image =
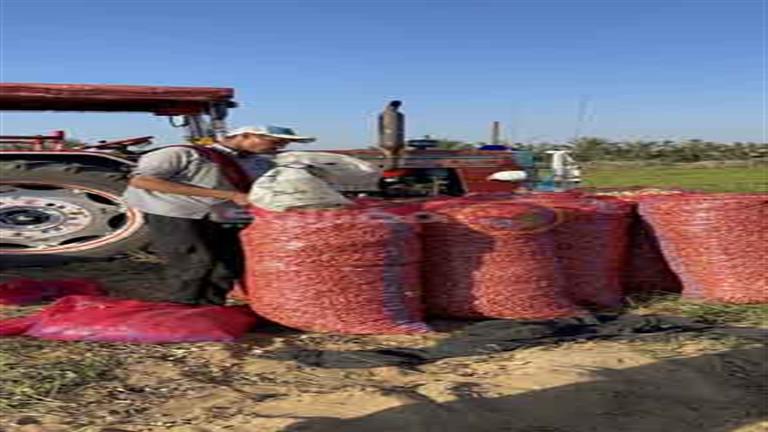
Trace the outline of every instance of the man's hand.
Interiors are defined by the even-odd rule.
[[[228,199],[233,202],[237,204],[242,206],[246,206],[250,205],[250,201],[248,199],[248,194],[240,192],[232,192],[231,196]]]

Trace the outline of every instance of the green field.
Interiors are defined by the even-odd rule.
[[[616,187],[639,186],[674,187],[697,190],[727,192],[768,192],[768,167],[725,167],[711,168],[668,166],[650,166],[646,167],[601,167],[584,169],[584,187]]]

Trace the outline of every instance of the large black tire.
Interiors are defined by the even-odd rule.
[[[140,212],[126,207],[120,197],[127,184],[127,173],[96,166],[43,161],[2,161],[0,165],[0,243],[1,267],[8,267],[57,264],[70,261],[99,260],[146,247],[149,239],[148,231]]]

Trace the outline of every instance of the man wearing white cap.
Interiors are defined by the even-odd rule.
[[[143,211],[151,234],[153,247],[166,262],[166,282],[158,287],[159,300],[189,304],[223,304],[229,291],[242,273],[242,253],[236,229],[217,222],[214,210],[225,203],[248,204],[247,193],[251,183],[272,168],[271,156],[292,142],[313,142],[314,138],[298,135],[290,128],[269,125],[242,127],[231,131],[220,142],[208,147],[187,145],[166,147],[144,155],[140,158],[124,195],[127,205]]]

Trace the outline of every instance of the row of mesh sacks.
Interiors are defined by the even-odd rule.
[[[768,303],[768,281],[765,270],[768,266],[768,244],[766,237],[768,225],[768,193],[704,193],[675,189],[639,188],[585,189],[556,194],[533,194],[539,199],[550,196],[562,199],[582,199],[619,200],[631,204],[635,209],[629,214],[628,251],[625,261],[620,264],[622,293],[626,295],[642,293],[680,293],[686,299],[739,304]],[[510,195],[499,194],[494,196],[481,196],[487,199],[513,199]]]
[[[629,294],[644,292],[680,292],[685,299],[722,303],[753,304],[768,302],[768,278],[765,270],[768,266],[768,243],[765,235],[768,224],[768,193],[698,193],[677,189],[637,189],[639,190],[589,191],[594,194],[613,197],[633,203],[636,207],[630,232],[630,254],[625,268],[624,291]]]
[[[249,303],[256,313],[277,323],[302,330],[350,333],[415,333],[429,331],[423,317],[541,319],[582,315],[587,310],[619,307],[625,294],[654,291],[679,292],[689,298],[744,303],[765,302],[766,286],[756,270],[761,267],[759,234],[765,229],[765,195],[705,195],[666,191],[625,193],[618,196],[579,191],[567,193],[489,194],[403,204],[368,201],[353,209],[297,211],[276,213],[258,212],[256,221],[242,233],[247,259],[245,285]],[[736,240],[752,250],[748,254],[723,247],[737,230]],[[704,206],[698,197],[708,197]]]

